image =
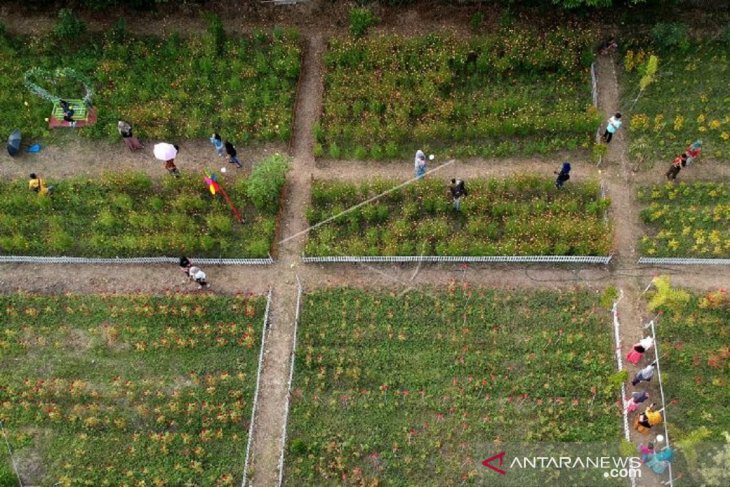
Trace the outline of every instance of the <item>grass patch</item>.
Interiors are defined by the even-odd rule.
[[[24,73],[33,66],[53,70],[60,67],[72,67],[92,80],[96,94],[93,99],[98,113],[97,125],[77,130],[82,136],[115,140],[119,137],[116,126],[118,119],[129,120],[140,137],[156,139],[206,138],[216,130],[240,144],[262,141],[288,141],[291,135],[292,110],[300,67],[300,52],[297,31],[274,30],[272,34],[258,32],[249,36],[211,39],[207,36],[134,37],[128,34],[120,35],[110,32],[104,35],[89,34],[76,39],[72,43],[58,42],[51,34],[26,37],[0,36],[0,56],[3,60],[3,69],[0,75],[0,90],[4,93],[5,109],[0,112],[0,133],[9,133],[17,127],[28,137],[46,137],[51,134],[44,119],[51,113],[51,103],[32,94],[23,84]],[[84,92],[81,84],[67,78],[42,81],[41,86],[56,96],[80,99]]]
[[[649,234],[641,238],[641,251],[643,255],[665,257],[685,257],[726,258],[730,257],[730,186],[725,183],[682,183],[676,184],[668,183],[641,188],[638,193],[639,200],[648,206],[641,211],[642,220],[649,226]]]
[[[620,411],[616,406],[617,390],[608,379],[615,371],[609,312],[599,307],[599,293],[509,292],[472,289],[452,283],[448,289],[401,295],[344,289],[310,293],[303,302],[288,438],[285,481],[287,485],[341,485],[345,480],[360,485],[454,485],[490,483],[498,476],[481,465],[482,460],[506,448],[511,457],[527,453],[504,445],[519,441],[534,445],[538,442],[589,442],[620,443]],[[546,485],[554,472],[540,471],[539,485]],[[577,482],[570,485],[602,485],[602,475],[593,482]]]
[[[730,160],[730,86],[727,81],[730,76],[730,62],[727,45],[719,42],[714,43],[694,44],[687,50],[675,49],[659,52],[659,67],[655,81],[641,94],[628,123],[631,134],[630,154],[634,159],[650,161],[664,160],[667,164],[697,139],[703,139],[703,157],[719,160]],[[642,66],[648,56],[643,50],[629,50],[624,59],[625,68],[628,72],[624,83],[624,97],[623,106],[631,106],[639,91]]]
[[[267,257],[274,237],[279,200],[261,200],[268,204],[260,211],[248,195],[246,178],[224,187],[244,218],[243,224],[238,223],[222,196],[211,196],[200,176],[188,175],[156,181],[141,173],[110,173],[95,179],[77,178],[54,182],[55,192],[48,198],[28,190],[26,181],[0,182],[0,225],[4,230],[0,235],[0,248],[5,255],[51,255],[103,257],[174,256],[181,254],[203,257]],[[277,162],[283,158],[274,156],[271,161]],[[256,167],[266,166],[265,162]]]
[[[603,219],[609,201],[600,199],[598,184],[594,182],[572,184],[563,191],[556,190],[553,181],[531,176],[468,181],[469,196],[464,199],[460,214],[453,211],[447,186],[439,180],[423,180],[383,196],[374,202],[351,211],[311,232],[305,254],[312,256],[337,255],[607,255],[611,245],[611,228]],[[309,224],[314,225],[396,185],[391,182],[380,181],[357,184],[326,181],[315,181],[312,192],[312,206],[307,213]]]
[[[116,485],[145,483],[227,485],[240,484],[253,398],[265,300],[248,296],[176,295],[90,295],[43,296],[16,294],[0,296],[0,371],[0,415],[22,470],[24,483],[36,485]],[[0,472],[7,472],[11,466],[3,464]]]
[[[492,35],[465,39],[445,34],[409,37],[390,35],[359,39],[337,38],[330,40],[325,56],[326,74],[322,124],[314,129],[321,153],[334,158],[345,157],[388,159],[410,156],[417,146],[437,148],[448,156],[485,156],[546,153],[561,149],[587,148],[599,119],[592,105],[589,69],[592,58],[593,33],[585,29],[561,28],[542,33],[520,28],[503,30]]]

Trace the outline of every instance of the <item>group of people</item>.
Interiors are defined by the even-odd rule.
[[[653,443],[649,441],[648,445],[640,444],[638,448],[643,462],[656,473],[664,472],[672,458],[672,450],[667,447],[660,451],[655,451]],[[663,421],[663,408],[657,408],[656,403],[651,403],[634,418],[633,425],[635,430],[642,434],[648,434],[654,426],[660,425]],[[654,348],[654,339],[650,335],[643,338],[633,345],[626,358],[629,363],[636,365],[640,363],[645,353]],[[628,413],[633,413],[639,409],[641,404],[648,400],[651,395],[645,389],[632,392],[631,397],[624,401],[624,407]],[[650,382],[655,372],[656,362],[654,361],[637,371],[630,384],[635,387],[644,382]],[[661,441],[662,436],[658,434],[657,439]]]
[[[229,159],[228,162],[235,165],[238,168],[243,168],[242,164],[237,156],[237,151],[234,145],[228,140],[223,140],[217,132],[212,134],[209,140],[213,145],[219,158],[227,154]],[[139,140],[133,133],[132,125],[125,121],[119,120],[117,125],[118,131],[128,149],[132,151],[143,149],[144,145]],[[175,163],[175,158],[165,160],[164,168],[167,170],[169,174],[175,177],[179,177],[180,173]],[[178,153],[180,149],[178,145],[172,145]]]

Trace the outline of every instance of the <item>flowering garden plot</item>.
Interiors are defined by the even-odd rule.
[[[156,139],[209,137],[215,129],[224,129],[223,135],[241,143],[255,141],[288,141],[291,134],[292,110],[300,67],[300,50],[296,31],[275,30],[271,35],[259,32],[247,37],[238,37],[227,39],[219,56],[217,44],[206,36],[194,36],[184,39],[177,35],[165,38],[153,37],[135,38],[126,34],[121,40],[112,35],[92,37],[71,47],[60,48],[55,40],[40,36],[22,37],[0,36],[0,57],[3,61],[0,83],[5,108],[0,113],[0,133],[6,134],[19,127],[25,136],[48,135],[47,125],[43,121],[51,112],[50,102],[33,95],[23,85],[24,73],[32,67],[41,67],[50,70],[60,67],[73,67],[90,78],[95,90],[93,101],[97,107],[98,121],[95,126],[80,130],[81,134],[94,138],[118,138],[116,124],[119,119],[130,120],[141,137]],[[84,87],[67,79],[39,80],[40,86],[60,96],[80,98]]]
[[[228,193],[245,218],[243,224],[238,223],[224,200],[220,196],[212,197],[199,176],[186,175],[180,178],[167,178],[156,182],[141,173],[106,174],[94,180],[82,178],[54,182],[55,192],[48,198],[27,190],[27,181],[0,182],[0,248],[4,255],[60,255],[106,257],[155,256],[175,256],[183,253],[200,257],[267,257],[274,236],[276,208],[258,211],[246,193],[247,179],[241,179],[227,186]]]
[[[19,465],[37,465],[23,471],[25,485],[186,485],[240,485],[255,384],[265,299],[250,296],[170,295],[35,296],[18,294],[0,296],[0,418],[6,428]],[[0,466],[1,479],[13,479],[9,464]]]
[[[675,475],[690,473],[692,480],[691,485],[727,485],[727,470],[724,471],[725,478],[721,483],[710,484],[698,474],[714,455],[707,453],[707,448],[724,441],[723,432],[730,432],[730,349],[728,339],[730,335],[730,297],[725,289],[700,295],[692,295],[687,303],[672,309],[665,309],[656,326],[662,371],[662,377],[668,408],[669,431],[675,443],[685,441],[692,437],[702,440],[684,448],[684,457],[691,459],[675,470]],[[690,457],[691,449],[699,453],[693,462]],[[705,435],[698,436],[698,431],[706,427]]]
[[[677,51],[659,53],[659,69],[656,79],[641,96],[633,110],[629,124],[631,135],[630,153],[635,157],[647,159],[661,159],[668,163],[697,139],[703,139],[703,156],[719,160],[730,160],[730,86],[727,81],[730,74],[730,61],[726,44],[693,45],[685,54]],[[624,88],[625,96],[624,105],[631,105],[639,90],[639,66],[646,61],[647,55],[642,51],[628,51],[623,64],[629,72]]]
[[[499,451],[500,443],[515,441],[538,442],[582,442],[619,441],[621,411],[616,407],[617,391],[607,383],[614,370],[609,313],[598,307],[599,297],[586,292],[508,292],[461,288],[452,283],[447,290],[404,294],[372,294],[350,289],[315,292],[304,297],[289,425],[285,479],[287,485],[339,485],[347,481],[357,485],[451,485],[472,484],[488,471],[480,461]]]
[[[447,189],[443,182],[436,180],[424,180],[388,194],[374,202],[351,211],[311,231],[305,252],[309,256],[340,255],[486,255],[607,255],[611,249],[611,228],[603,219],[609,201],[600,198],[598,184],[594,182],[573,185],[565,191],[558,191],[551,180],[529,176],[504,179],[468,180],[469,195],[463,201],[461,214],[455,213],[446,194]],[[313,184],[312,205],[307,214],[310,225],[314,225],[396,185],[391,182],[370,182],[358,184],[324,181],[318,181]]]
[[[730,186],[726,183],[696,183],[688,184],[683,182],[675,185],[670,183],[642,188],[638,194],[639,200],[650,205],[641,212],[642,219],[649,227],[650,234],[642,237],[641,244],[642,254],[646,256],[724,258],[730,257]]]
[[[432,34],[420,37],[384,36],[357,40],[336,38],[330,41],[325,57],[326,69],[324,105],[321,125],[315,128],[316,139],[315,155],[381,159],[409,156],[417,145],[442,146],[447,154],[489,156],[522,153],[545,153],[561,149],[588,147],[598,122],[592,103],[589,69],[592,57],[593,32],[577,28],[561,28],[545,33],[521,29],[504,30],[493,35],[465,40],[444,34]]]

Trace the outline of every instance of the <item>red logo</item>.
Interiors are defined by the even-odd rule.
[[[504,457],[506,453],[502,452],[483,461],[482,465],[491,469],[502,475],[506,475],[506,471],[492,465],[491,462],[499,458],[499,465],[502,466]]]

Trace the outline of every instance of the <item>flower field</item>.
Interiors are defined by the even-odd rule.
[[[331,38],[325,57],[326,70],[324,105],[321,125],[315,127],[315,156],[389,159],[406,157],[422,146],[456,156],[497,156],[521,153],[546,153],[557,150],[588,147],[598,122],[591,100],[590,67],[594,34],[589,30],[577,28],[560,28],[544,33],[523,29],[505,29],[488,36],[465,39],[446,34],[431,34],[419,37],[383,36],[359,39]]]
[[[222,183],[244,219],[244,224],[239,224],[221,195],[211,196],[201,176],[183,175],[180,179],[168,177],[156,182],[143,173],[110,173],[97,179],[77,178],[53,182],[56,191],[48,198],[27,190],[27,181],[0,182],[0,248],[5,255],[53,255],[107,257],[154,256],[173,256],[184,254],[201,257],[267,257],[274,237],[278,205],[278,191],[273,192],[275,206],[259,210],[250,197],[248,179],[242,178],[231,184]]]
[[[689,184],[682,182],[676,185],[669,183],[642,188],[638,193],[639,201],[649,205],[641,211],[642,220],[649,226],[649,234],[641,238],[641,253],[648,256],[722,258],[730,257],[730,187],[726,182]]]
[[[14,294],[0,296],[0,416],[26,485],[240,485],[256,377],[265,299],[249,296],[215,296],[202,294],[58,296]],[[14,475],[9,464],[0,464],[0,478],[14,486]]]
[[[557,191],[552,180],[530,176],[512,178],[468,181],[469,196],[464,199],[460,215],[453,211],[447,185],[441,181],[430,179],[420,181],[388,194],[311,231],[304,253],[311,256],[337,255],[607,255],[611,247],[611,227],[603,218],[610,201],[599,198],[599,188],[596,182],[573,184],[564,191]],[[398,183],[380,181],[357,184],[315,180],[312,191],[312,206],[306,213],[311,226],[393,187]]]
[[[568,442],[585,453],[593,444],[620,444],[620,409],[616,407],[617,389],[608,379],[615,371],[609,313],[599,305],[600,295],[582,291],[560,293],[523,291],[517,293],[476,289],[451,281],[447,289],[402,294],[370,293],[349,289],[320,291],[304,296],[291,406],[285,468],[285,485],[480,485],[488,479],[502,486],[500,477],[481,465],[483,459],[506,448],[512,456],[528,451],[509,449],[509,443]],[[552,472],[539,471],[538,485],[544,485]],[[531,485],[523,476],[510,485]],[[604,485],[602,476],[589,485]]]
[[[703,140],[703,157],[722,161],[730,160],[730,86],[727,81],[730,76],[730,61],[726,44],[709,44],[693,45],[685,54],[679,50],[659,52],[659,69],[656,79],[640,97],[630,116],[629,125],[631,143],[629,150],[633,157],[652,161],[663,160],[667,165],[696,139]],[[624,106],[631,105],[639,92],[640,66],[646,61],[648,54],[642,50],[629,50],[625,56],[624,65],[628,71],[624,85]]]
[[[730,332],[730,297],[724,289],[699,295],[691,295],[689,302],[673,309],[666,309],[657,326],[657,333],[661,355],[662,378],[668,406],[669,431],[676,443],[684,444],[683,459],[678,471],[691,474],[691,485],[727,485],[728,473],[725,469],[723,480],[718,483],[709,483],[709,478],[703,478],[701,472],[708,473],[705,467],[714,457],[711,449],[724,441],[723,432],[730,432],[730,349],[728,339]]]
[[[240,144],[256,141],[288,141],[291,135],[292,111],[300,66],[300,53],[297,31],[274,30],[271,35],[258,32],[246,37],[228,38],[220,50],[209,36],[182,36],[136,38],[123,32],[110,32],[103,36],[94,35],[70,45],[56,41],[52,36],[12,37],[0,35],[0,56],[4,65],[0,78],[0,89],[4,94],[4,108],[0,113],[0,133],[6,134],[17,128],[30,137],[48,136],[50,132],[44,119],[51,114],[51,103],[31,93],[23,85],[24,73],[34,66],[51,70],[60,67],[70,67],[89,77],[96,93],[93,100],[98,112],[97,125],[77,130],[81,135],[93,138],[118,138],[116,124],[119,119],[129,120],[140,137],[155,139],[207,138],[214,130]],[[70,98],[82,98],[83,88],[66,79],[40,80],[40,85],[55,95]]]

